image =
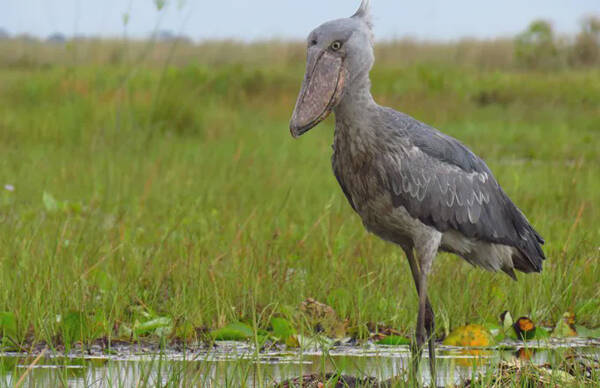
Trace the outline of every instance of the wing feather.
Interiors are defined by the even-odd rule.
[[[525,272],[541,271],[542,262],[545,258],[541,246],[545,242],[529,223],[523,214],[504,192],[485,163],[458,141],[409,117],[394,111],[396,128],[391,128],[394,134],[402,137],[402,141],[386,141],[387,152],[381,153],[378,163],[381,175],[380,180],[387,188],[392,197],[394,206],[403,206],[414,217],[443,232],[455,229],[467,237],[517,248],[526,259],[519,269]]]

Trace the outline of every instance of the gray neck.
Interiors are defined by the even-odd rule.
[[[367,73],[366,75],[349,80],[350,82],[346,85],[346,89],[341,101],[334,109],[336,117],[336,121],[342,120],[346,122],[352,122],[364,120],[367,113],[377,107],[377,106],[370,92],[371,86],[371,82]]]

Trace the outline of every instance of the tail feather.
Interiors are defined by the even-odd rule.
[[[518,253],[512,256],[514,268],[524,273],[541,272],[543,263],[546,258],[542,248],[545,241],[528,223],[528,227],[521,244],[518,248]]]
[[[512,256],[514,268],[524,273],[541,272],[543,262],[546,258],[542,248],[545,241],[539,233],[535,230],[521,210],[507,197],[509,205],[507,209],[511,215],[513,225],[518,234],[518,241],[513,241],[514,246],[518,251]]]

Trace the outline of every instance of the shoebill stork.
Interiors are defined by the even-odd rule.
[[[436,254],[441,251],[458,255],[471,264],[492,271],[503,271],[515,280],[515,270],[527,273],[540,272],[545,258],[541,246],[545,242],[499,185],[485,162],[457,140],[403,113],[377,104],[371,95],[369,73],[374,63],[373,38],[369,1],[363,0],[361,6],[353,16],[324,23],[309,34],[308,40],[306,72],[290,124],[291,135],[297,138],[324,120],[331,112],[335,112],[335,127],[332,162],[333,171],[351,207],[361,218],[366,229],[383,239],[398,245],[406,255],[419,297],[419,305],[416,331],[417,361],[421,355],[423,346],[428,339],[430,364],[433,374],[434,364],[434,313],[427,295],[428,279]]]

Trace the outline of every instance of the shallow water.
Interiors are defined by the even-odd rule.
[[[97,349],[93,349],[86,354],[76,353],[65,355],[47,352],[32,366],[36,356],[17,353],[0,353],[0,386],[14,386],[21,378],[25,386],[42,386],[97,387],[163,385],[177,386],[230,387],[248,386],[259,387],[302,375],[337,371],[343,374],[358,377],[372,376],[382,381],[402,374],[406,371],[410,361],[410,352],[407,346],[384,346],[369,344],[362,346],[334,346],[325,351],[316,348],[302,351],[269,351],[257,353],[252,346],[243,343],[229,342],[220,342],[214,348],[183,352],[168,350],[160,352],[151,349],[128,345],[113,348],[113,354],[107,355]],[[437,367],[438,385],[456,383],[472,377],[474,371],[484,373],[489,368],[493,368],[502,360],[512,360],[518,357],[527,357],[535,364],[556,363],[569,354],[574,353],[600,357],[600,341],[571,339],[567,340],[552,340],[541,343],[528,343],[526,349],[523,343],[505,343],[498,347],[485,349],[465,349],[439,346]],[[423,378],[427,383],[429,372],[425,357],[423,363]]]

